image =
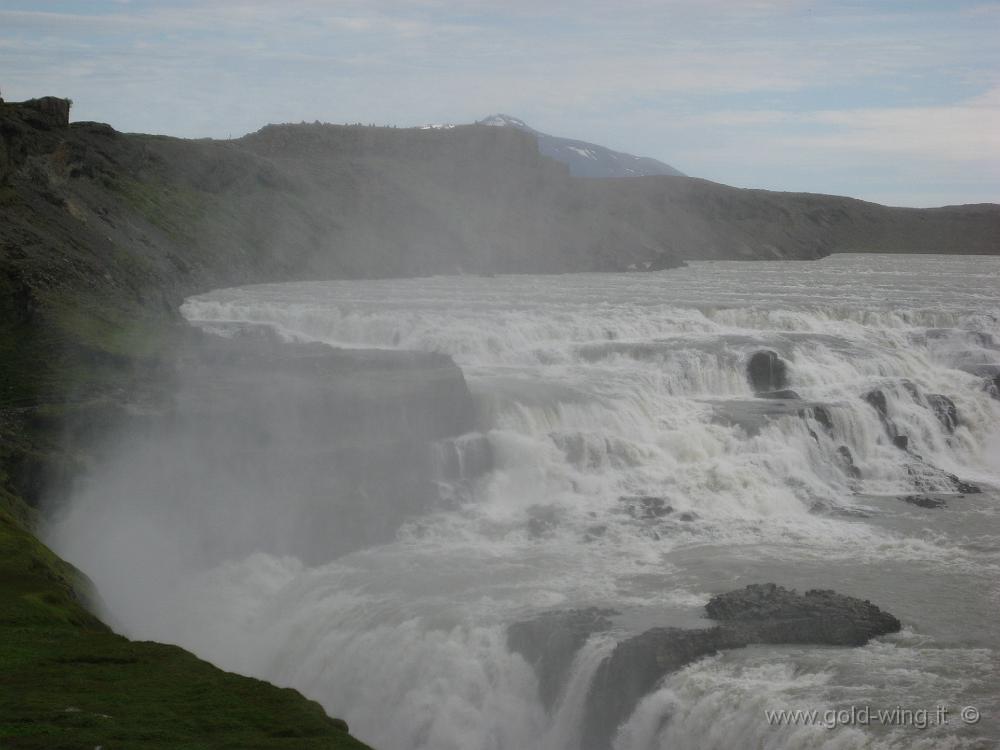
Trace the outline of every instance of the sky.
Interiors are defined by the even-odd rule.
[[[109,122],[119,130],[191,137],[235,137],[275,122],[357,122],[400,125],[471,122],[500,111],[520,118],[538,130],[660,159],[688,174],[742,187],[841,194],[892,205],[923,206],[1000,201],[1000,0],[574,0],[211,0],[94,0],[61,2],[0,0],[0,93],[10,101],[48,94],[73,98],[73,119]]]

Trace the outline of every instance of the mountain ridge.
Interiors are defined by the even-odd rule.
[[[537,138],[541,154],[568,165],[571,176],[597,178],[665,175],[670,176],[686,176],[674,167],[651,157],[638,156],[582,140],[548,134],[535,129],[520,119],[500,112],[477,121],[476,124],[494,127],[512,127],[532,134]]]

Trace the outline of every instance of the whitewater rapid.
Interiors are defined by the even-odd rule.
[[[223,667],[296,687],[348,720],[354,733],[380,750],[576,750],[589,679],[615,639],[596,635],[578,655],[556,707],[544,710],[532,668],[506,647],[505,625],[544,610],[594,605],[618,609],[617,636],[657,625],[698,625],[708,595],[754,582],[826,588],[870,599],[902,619],[905,631],[858,649],[760,647],[719,654],[667,677],[620,729],[614,749],[992,747],[1000,736],[1000,685],[996,617],[1000,609],[1000,404],[984,387],[983,366],[1000,363],[1000,258],[958,256],[856,255],[811,262],[698,263],[666,273],[308,282],[220,290],[186,300],[181,312],[194,324],[223,335],[233,323],[265,323],[287,337],[351,348],[411,349],[449,353],[461,368],[477,404],[477,432],[441,446],[441,460],[480,466],[485,444],[493,461],[489,472],[455,480],[442,471],[440,508],[405,524],[393,542],[317,565],[258,552],[201,570],[177,565],[183,576],[152,572],[134,585],[124,585],[121,571],[143,556],[99,490],[79,497],[50,536],[57,549],[94,577],[116,622],[132,636],[177,642]],[[838,707],[857,702],[884,708],[977,705],[984,718],[977,724],[928,727],[774,727],[764,722],[764,710]],[[756,398],[745,373],[749,357],[765,349],[787,361],[791,387],[801,399],[791,404]],[[876,389],[884,394],[893,430],[908,437],[908,452],[895,447],[882,417],[863,396]],[[947,395],[960,417],[954,432],[946,428],[927,397]],[[911,492],[948,496],[945,509],[919,509],[900,500]],[[981,485],[985,492],[959,496],[949,475]],[[673,512],[650,514],[640,498],[661,498]]]

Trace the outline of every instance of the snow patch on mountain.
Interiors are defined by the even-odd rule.
[[[614,151],[603,146],[582,141],[554,136],[535,130],[520,119],[506,114],[497,113],[480,120],[475,124],[497,127],[513,127],[536,135],[541,154],[567,164],[571,175],[583,177],[616,177],[662,175],[682,176],[681,172],[669,165],[655,159]]]

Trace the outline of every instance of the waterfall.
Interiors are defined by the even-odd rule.
[[[286,339],[357,349],[414,350],[447,354],[460,366],[475,400],[475,428],[465,435],[435,441],[431,451],[438,502],[407,519],[390,540],[331,559],[306,559],[293,543],[305,533],[313,550],[323,530],[295,524],[296,503],[242,517],[239,523],[281,525],[283,544],[275,548],[237,549],[178,568],[131,563],[184,548],[193,531],[183,519],[164,525],[153,512],[134,519],[122,510],[142,491],[153,509],[176,502],[179,489],[95,481],[50,533],[56,548],[96,578],[116,622],[131,635],[180,643],[224,667],[296,687],[348,720],[354,733],[381,750],[575,750],[589,680],[618,635],[662,623],[697,623],[709,594],[760,578],[853,591],[913,615],[917,629],[861,649],[868,661],[829,649],[768,647],[711,657],[666,678],[619,730],[615,750],[736,747],[746,737],[767,748],[907,747],[952,737],[943,730],[766,727],[762,710],[833,705],[852,699],[891,698],[892,675],[910,669],[913,700],[968,700],[991,681],[979,667],[1000,565],[1000,520],[995,512],[1000,476],[1000,402],[990,393],[989,367],[1000,363],[1000,260],[952,256],[837,256],[818,262],[698,263],[669,273],[306,282],[220,290],[186,300],[182,312],[192,323],[217,333],[236,323],[266,325]],[[615,633],[595,634],[579,651],[555,706],[544,708],[533,668],[506,644],[505,626],[538,612],[593,605],[616,609]],[[757,352],[772,352],[788,369],[787,391],[772,399],[755,394],[746,365]],[[966,611],[967,622],[956,626],[951,593],[922,606],[914,574],[928,591],[945,592],[957,580],[986,603]],[[948,505],[938,514],[902,501],[912,495]],[[220,479],[220,494],[242,491]],[[917,688],[932,679],[942,695]],[[228,550],[224,524],[216,548]]]

